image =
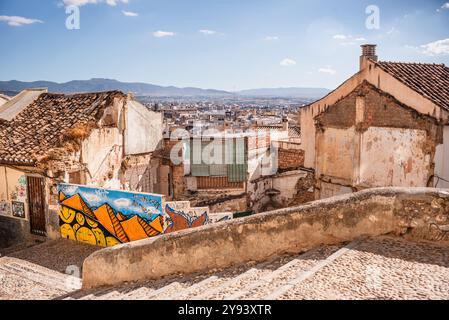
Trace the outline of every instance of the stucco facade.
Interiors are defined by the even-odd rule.
[[[449,177],[449,173],[446,165],[449,161],[447,148],[449,135],[447,127],[449,112],[424,95],[417,92],[387,72],[374,61],[362,58],[361,71],[349,79],[326,97],[300,110],[299,117],[302,135],[302,148],[305,153],[304,167],[315,170],[316,182],[316,198],[325,198],[341,194],[353,192],[367,188],[395,186],[400,187],[422,187],[431,186],[440,176],[439,187],[447,186],[444,177]]]

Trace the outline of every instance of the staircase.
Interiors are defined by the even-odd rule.
[[[347,248],[340,246],[328,246],[318,248],[303,254],[292,256],[286,256],[258,264],[254,263],[248,265],[236,267],[220,271],[214,269],[211,274],[203,275],[191,275],[186,278],[174,278],[146,284],[137,284],[111,289],[106,288],[86,293],[81,291],[64,298],[70,300],[74,299],[87,300],[103,300],[107,299],[126,300],[229,300],[276,298],[290,285],[290,281],[296,280],[299,276],[306,278],[330,262],[329,257],[333,254],[343,254]]]
[[[449,247],[425,243],[414,243],[391,237],[379,237],[377,238],[359,239],[350,243],[333,246],[323,246],[301,254],[278,257],[262,263],[252,263],[223,270],[212,270],[206,274],[197,274],[185,276],[180,275],[161,280],[127,284],[118,287],[76,292],[59,299],[104,300],[110,299],[117,300],[251,300],[306,299],[449,299]]]
[[[261,263],[252,262],[222,270],[210,270],[202,273],[186,275],[175,275],[164,279],[134,283],[126,283],[120,286],[99,288],[90,290],[81,290],[81,279],[56,271],[58,268],[49,269],[31,262],[29,258],[0,257],[0,299],[115,300],[242,300],[361,299],[449,299],[449,246],[430,243],[416,243],[390,237],[365,238],[339,245],[318,247],[305,253],[279,256]],[[41,245],[29,249],[28,256],[34,253],[43,258],[44,251],[62,245],[61,251],[88,255],[83,250],[91,250],[91,247],[75,247],[71,241]],[[51,254],[59,260],[63,256]]]
[[[50,299],[81,289],[81,279],[55,271],[27,261],[10,257],[4,257],[0,259],[0,299]]]

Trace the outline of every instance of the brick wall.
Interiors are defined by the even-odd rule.
[[[304,166],[304,159],[305,153],[303,150],[299,150],[289,149],[280,148],[278,151],[278,162],[279,160],[278,166],[279,170],[292,170],[297,169],[303,166]]]

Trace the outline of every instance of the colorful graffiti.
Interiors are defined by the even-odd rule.
[[[162,206],[164,196],[158,195],[134,193],[121,191],[107,190],[82,186],[59,184],[60,227],[61,237],[88,244],[106,247],[156,236],[164,232],[163,223],[164,225]]]
[[[17,218],[25,219],[25,203],[22,202],[12,201],[12,215]]]
[[[166,234],[186,229],[193,228],[205,225],[209,223],[208,208],[196,208],[188,209],[187,213],[183,211],[174,209],[171,204],[167,203],[165,208],[165,212],[168,217],[169,222],[165,232]],[[194,213],[198,212],[197,209],[204,209],[202,215],[196,216]]]
[[[109,190],[76,185],[62,184],[58,186],[59,198],[59,212],[61,237],[88,244],[106,247],[179,231],[190,228],[198,227],[209,223],[209,208],[191,208],[189,201],[164,203],[164,197],[159,195]]]
[[[0,215],[4,215],[9,216],[11,215],[11,204],[7,201],[5,200],[1,200],[0,203]]]

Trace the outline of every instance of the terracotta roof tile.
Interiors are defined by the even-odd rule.
[[[45,156],[51,149],[60,147],[63,139],[64,133],[75,126],[97,123],[102,114],[104,107],[110,105],[115,97],[127,98],[123,93],[116,91],[111,92],[80,94],[69,95],[57,94],[43,93],[32,103],[23,110],[10,121],[0,120],[0,163],[32,164],[35,163],[38,157]]]
[[[377,65],[412,89],[429,99],[439,106],[449,111],[449,68],[442,64],[403,63],[393,62],[378,62]]]

